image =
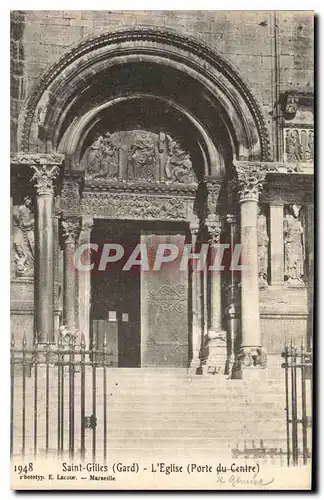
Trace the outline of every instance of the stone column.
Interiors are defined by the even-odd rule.
[[[36,302],[36,336],[38,344],[45,343],[54,343],[55,339],[54,334],[54,245],[53,202],[54,186],[53,182],[59,172],[57,165],[49,164],[43,165],[30,165],[34,172],[32,179],[36,184],[37,196],[36,202],[37,208],[36,253],[36,260],[35,264],[36,278],[35,282]]]
[[[196,269],[195,264],[190,268],[192,269],[191,276],[192,308],[192,357],[190,367],[196,373],[201,373],[200,364],[200,356],[202,344],[202,335],[203,337],[202,325],[202,272]],[[198,220],[191,223],[190,226],[192,249],[193,253],[196,248],[197,238],[199,230],[199,222]]]
[[[284,282],[284,252],[283,229],[283,217],[284,219],[283,202],[274,203],[273,201],[270,205],[270,284],[273,286],[283,286]]]
[[[238,303],[238,284],[234,269],[231,266],[230,275],[226,292],[226,312],[227,340],[227,358],[225,372],[227,375],[231,375],[235,360],[235,353],[239,321],[238,314],[239,316]],[[231,255],[233,255],[234,249],[237,242],[238,218],[237,213],[226,214],[226,222],[229,227],[229,234],[228,234],[230,241]]]
[[[260,168],[252,165],[245,165],[244,168],[237,169],[238,177],[238,186],[240,207],[241,227],[242,265],[246,266],[246,269],[241,271],[241,350],[237,358],[240,368],[251,367],[265,367],[266,363],[265,353],[261,346],[260,316],[259,313],[259,281],[258,258],[257,224],[258,208],[258,200],[259,196],[265,176]]]
[[[208,339],[208,359],[206,364],[208,373],[225,373],[226,355],[226,331],[223,330],[221,324],[222,320],[221,275],[221,271],[209,270],[210,282],[209,292],[210,294],[210,322],[207,335]],[[211,259],[211,265],[213,264],[217,250],[217,246],[220,242],[221,222],[216,216],[207,218],[206,225],[209,235],[209,239]]]
[[[76,241],[79,231],[79,220],[76,218],[70,218],[62,221],[63,236],[64,246],[63,250],[64,254],[64,268],[63,291],[63,324],[71,328],[76,326],[76,271],[74,261],[74,257],[76,246]]]
[[[80,332],[84,334],[85,341],[87,348],[90,344],[90,317],[91,295],[91,271],[78,271],[78,298],[79,308],[78,306],[79,313],[78,324]],[[82,217],[82,222],[79,240],[79,245],[90,244],[91,234],[91,230],[93,226],[93,218],[89,217]],[[84,264],[90,264],[91,255],[85,251],[83,261]]]

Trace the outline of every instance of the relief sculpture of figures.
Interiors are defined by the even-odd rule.
[[[287,284],[296,286],[305,284],[302,278],[304,274],[304,258],[305,260],[304,243],[303,228],[300,220],[299,219],[300,207],[296,205],[291,205],[284,219],[284,237],[285,259],[285,276]]]
[[[302,159],[302,147],[300,142],[299,133],[297,129],[293,129],[295,130],[288,130],[286,134],[286,150],[287,160],[288,162],[301,161]]]
[[[262,289],[268,286],[268,249],[269,239],[267,231],[267,222],[266,217],[261,206],[258,209],[258,227],[257,225],[258,233],[258,255],[259,277],[259,285]]]
[[[180,146],[179,142],[172,139],[168,134],[166,137],[167,141],[167,145],[168,157],[165,166],[165,174],[167,179],[176,182],[190,182],[193,180],[192,163],[189,156]]]
[[[314,133],[313,129],[289,129],[285,131],[285,140],[286,162],[312,162],[314,158]]]
[[[131,146],[129,154],[128,173],[128,178],[131,180],[135,179],[142,180],[154,180],[156,159],[155,150],[155,145],[151,134],[146,132],[141,132],[138,137],[135,143]]]
[[[16,205],[13,209],[13,241],[14,257],[16,276],[32,277],[34,274],[34,255],[35,251],[34,234],[34,214],[32,208],[32,201],[30,197],[25,197],[22,205]]]
[[[94,179],[99,178],[103,179],[110,178],[117,178],[118,172],[118,145],[115,134],[107,132],[104,136],[100,135],[92,145],[89,151],[87,167],[87,177]]]

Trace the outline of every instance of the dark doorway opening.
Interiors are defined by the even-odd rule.
[[[128,367],[141,367],[140,324],[140,272],[136,268],[129,271],[122,270],[123,265],[134,248],[140,241],[140,229],[136,223],[128,223],[124,221],[113,221],[96,219],[94,225],[91,240],[99,246],[98,259],[101,255],[101,251],[105,243],[119,244],[124,248],[125,256],[117,263],[108,263],[105,270],[98,269],[99,263],[97,261],[91,275],[91,338],[99,348],[105,345],[111,359],[111,366]]]

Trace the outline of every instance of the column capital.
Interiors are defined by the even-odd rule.
[[[189,222],[189,229],[192,236],[197,236],[199,232],[200,226],[200,222],[198,217],[196,218],[192,218]]]
[[[222,228],[222,223],[220,219],[215,215],[210,215],[206,218],[205,223],[210,237],[209,241],[211,244],[215,244],[219,242]]]
[[[80,230],[80,222],[79,218],[70,218],[62,220],[62,233],[65,245],[66,244],[75,244],[76,240],[78,237]]]
[[[231,212],[233,213],[227,213],[225,217],[225,222],[230,225],[234,225],[238,224],[239,220],[239,217],[237,213]]]
[[[82,216],[81,221],[81,231],[91,231],[92,228],[94,224],[94,220],[93,217],[87,216]]]
[[[237,177],[236,184],[237,182],[237,190],[239,195],[239,199],[240,203],[247,201],[253,201],[258,202],[259,196],[263,188],[263,184],[267,173],[268,173],[266,169],[262,168],[262,164],[258,163],[254,164],[254,163],[240,162],[235,165]]]
[[[45,164],[41,165],[29,165],[34,171],[31,181],[35,183],[36,188],[37,192],[37,196],[53,196],[54,192],[54,179],[58,176],[59,172],[59,168],[57,165],[49,164]]]

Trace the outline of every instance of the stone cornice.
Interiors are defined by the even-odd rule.
[[[48,154],[44,153],[31,153],[17,152],[19,153],[14,153],[10,155],[10,161],[11,165],[25,165],[29,166],[36,165],[50,165],[48,166],[54,165],[59,166],[63,163],[65,156],[64,154],[52,153]]]
[[[290,163],[268,162],[260,162],[238,161],[233,162],[236,171],[241,170],[251,170],[258,171],[263,174],[289,174],[314,175],[314,165],[311,163]]]

